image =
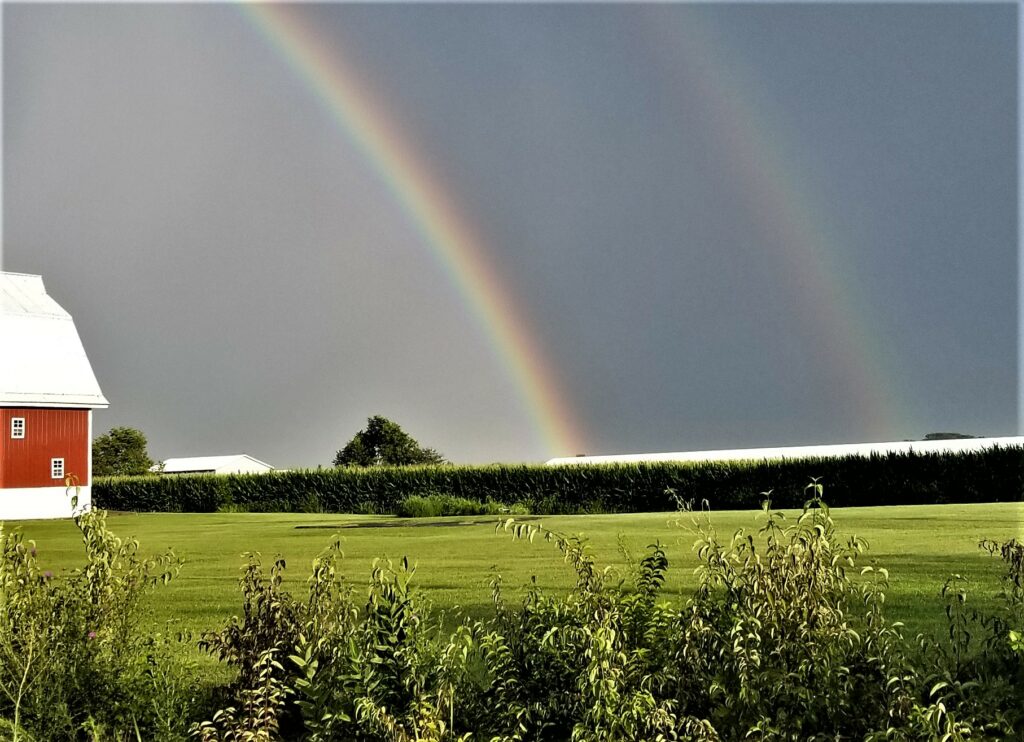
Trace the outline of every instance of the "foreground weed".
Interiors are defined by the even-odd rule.
[[[176,644],[169,637],[138,632],[142,594],[176,574],[179,563],[171,554],[145,560],[134,542],[121,542],[107,530],[102,512],[77,516],[85,545],[86,566],[58,580],[41,568],[32,543],[0,530],[0,740],[172,740],[189,733],[202,742],[305,740],[548,742],[634,740],[970,740],[1018,738],[1024,722],[1024,547],[1016,541],[981,545],[1005,566],[998,609],[982,613],[972,607],[967,576],[954,574],[941,588],[948,632],[910,645],[884,609],[890,574],[882,567],[862,564],[867,545],[856,537],[841,537],[815,481],[798,517],[789,519],[766,499],[757,526],[719,538],[707,509],[687,515],[695,536],[696,590],[687,599],[663,595],[670,562],[660,542],[651,544],[620,571],[598,564],[584,539],[509,518],[496,529],[518,542],[546,541],[576,575],[568,594],[547,594],[534,579],[519,602],[507,601],[499,574],[492,581],[493,616],[485,621],[465,621],[448,634],[415,589],[416,568],[407,561],[376,560],[364,589],[352,587],[343,577],[341,544],[337,540],[314,560],[304,596],[284,589],[285,561],[246,553],[241,580],[241,612],[219,631],[204,635],[199,645],[234,670],[234,679],[216,690],[211,704],[195,697],[195,669],[170,661]]]
[[[239,669],[238,680],[227,690],[228,705],[192,731],[200,740],[272,739],[277,735],[315,740],[345,739],[440,740],[457,739],[451,734],[455,685],[451,679],[452,652],[446,653],[427,637],[438,633],[409,587],[415,571],[405,559],[397,566],[386,560],[374,564],[364,606],[359,609],[337,566],[343,554],[337,541],[314,561],[306,601],[300,601],[280,587],[285,562],[275,561],[269,579],[264,576],[258,555],[251,555],[242,580],[244,614],[218,633],[205,636],[201,646]]]
[[[139,630],[143,614],[142,601],[149,590],[174,578],[181,564],[171,551],[153,558],[141,557],[136,541],[118,539],[107,527],[105,511],[77,511],[73,519],[83,537],[85,565],[60,578],[42,568],[35,544],[24,539],[19,531],[5,532],[0,523],[0,728],[10,740],[70,740],[83,736],[125,740],[143,734],[149,739],[179,739],[187,724],[181,715],[190,713],[192,699],[171,660],[172,652],[164,651],[165,640],[147,636]],[[167,693],[171,684],[178,692]]]
[[[1022,550],[1016,543],[988,547],[1007,564],[1003,610],[992,617],[968,612],[963,582],[955,578],[945,585],[949,638],[917,655],[904,640],[901,623],[888,620],[884,608],[889,575],[883,567],[858,565],[867,545],[856,537],[841,539],[818,484],[811,483],[803,510],[792,523],[765,498],[760,527],[720,540],[706,511],[690,515],[699,562],[695,594],[685,601],[661,596],[669,564],[664,548],[655,542],[621,574],[597,564],[585,540],[508,518],[497,529],[518,541],[544,541],[554,545],[577,578],[568,595],[547,595],[534,580],[518,605],[505,601],[500,575],[492,579],[493,619],[465,622],[445,636],[411,588],[415,570],[407,563],[376,562],[362,604],[340,574],[341,547],[337,542],[314,561],[305,601],[281,590],[282,561],[265,578],[258,558],[250,557],[242,582],[244,615],[203,645],[240,671],[224,708],[194,730],[201,740],[471,740],[539,742],[637,740],[954,740],[1011,738],[1021,723]]]

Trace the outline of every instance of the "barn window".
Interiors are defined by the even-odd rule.
[[[25,418],[15,417],[11,419],[11,439],[25,439]]]
[[[64,479],[64,458],[51,458],[51,478],[56,479]]]

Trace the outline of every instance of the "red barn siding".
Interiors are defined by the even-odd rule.
[[[63,486],[63,480],[51,479],[51,458],[64,458],[66,475],[74,475],[80,485],[89,484],[88,455],[90,445],[88,425],[89,409],[2,408],[0,412],[0,488],[21,488]],[[23,417],[25,421],[25,439],[11,439],[11,419],[15,417]]]

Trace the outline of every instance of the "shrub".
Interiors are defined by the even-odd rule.
[[[520,503],[506,505],[490,500],[483,502],[445,495],[430,495],[426,496],[412,496],[400,501],[395,513],[398,517],[426,517],[513,514],[523,515],[529,513],[528,508]]]
[[[314,561],[307,600],[302,603],[280,588],[284,562],[276,561],[269,580],[264,578],[258,557],[250,556],[243,587],[245,618],[233,620],[223,631],[204,638],[204,646],[240,669],[238,679],[228,690],[228,705],[194,730],[201,740],[271,739],[277,732],[316,739],[445,739],[453,698],[434,695],[445,685],[449,664],[426,637],[433,629],[408,586],[415,570],[404,560],[397,568],[388,560],[374,564],[365,605],[360,611],[337,568],[342,553],[337,542]]]
[[[839,540],[829,510],[820,499],[820,485],[812,485],[812,496],[793,525],[785,525],[785,516],[764,503],[764,524],[756,535],[740,530],[724,545],[707,522],[698,525],[697,551],[701,562],[696,593],[681,612],[681,629],[674,643],[672,681],[681,708],[708,719],[722,738],[822,739],[855,738],[903,722],[908,695],[902,681],[907,670],[898,625],[887,622],[882,609],[888,576],[885,570],[865,569],[863,582],[855,582],[856,559],[865,547],[859,539]]]
[[[1003,560],[1001,600],[993,612],[987,613],[968,608],[968,580],[962,575],[951,575],[942,587],[948,630],[943,637],[918,636],[919,654],[916,663],[923,687],[928,689],[915,706],[917,728],[938,737],[949,733],[951,739],[965,739],[975,734],[988,738],[1007,738],[1024,728],[1024,659],[1013,641],[1014,627],[1024,626],[1024,546],[1014,539],[1002,544],[982,540],[980,547]]]
[[[154,558],[141,558],[136,541],[121,541],[108,530],[103,511],[77,512],[73,520],[83,536],[86,564],[61,578],[42,568],[36,546],[17,531],[5,533],[0,523],[0,718],[10,737],[43,740],[74,739],[87,729],[97,738],[141,735],[148,739],[178,739],[188,726],[185,720],[196,701],[190,682],[183,680],[187,668],[171,661],[176,653],[169,638],[141,633],[142,599],[152,587],[170,580],[178,571],[181,563],[169,552]]]
[[[303,613],[302,607],[282,586],[285,561],[278,558],[271,568],[269,578],[265,575],[259,553],[249,553],[241,582],[243,601],[243,617],[233,617],[227,626],[219,632],[211,632],[204,635],[199,644],[200,648],[214,655],[238,671],[232,684],[221,693],[219,700],[233,703],[216,712],[212,720],[199,725],[194,731],[202,740],[274,739],[280,731],[287,731],[297,724],[296,713],[289,714],[283,703],[287,694],[284,684],[285,670],[280,661],[280,653],[298,643]]]

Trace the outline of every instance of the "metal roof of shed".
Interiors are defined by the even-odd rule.
[[[250,468],[252,463],[264,467],[268,470],[273,470],[272,466],[246,454],[238,454],[234,455],[170,458],[165,460],[162,467],[158,465],[153,467],[153,470],[165,473],[213,472],[230,468],[241,467]]]
[[[0,405],[14,406],[104,408],[109,404],[102,393],[87,357],[71,315],[47,294],[41,276],[0,272]]]
[[[929,453],[981,451],[992,447],[1024,447],[1024,436],[1001,437],[844,444],[835,444],[680,452],[564,457],[554,458],[547,461],[548,465],[610,464],[631,464],[665,462],[700,462],[818,458],[896,454],[913,452],[919,454]]]

